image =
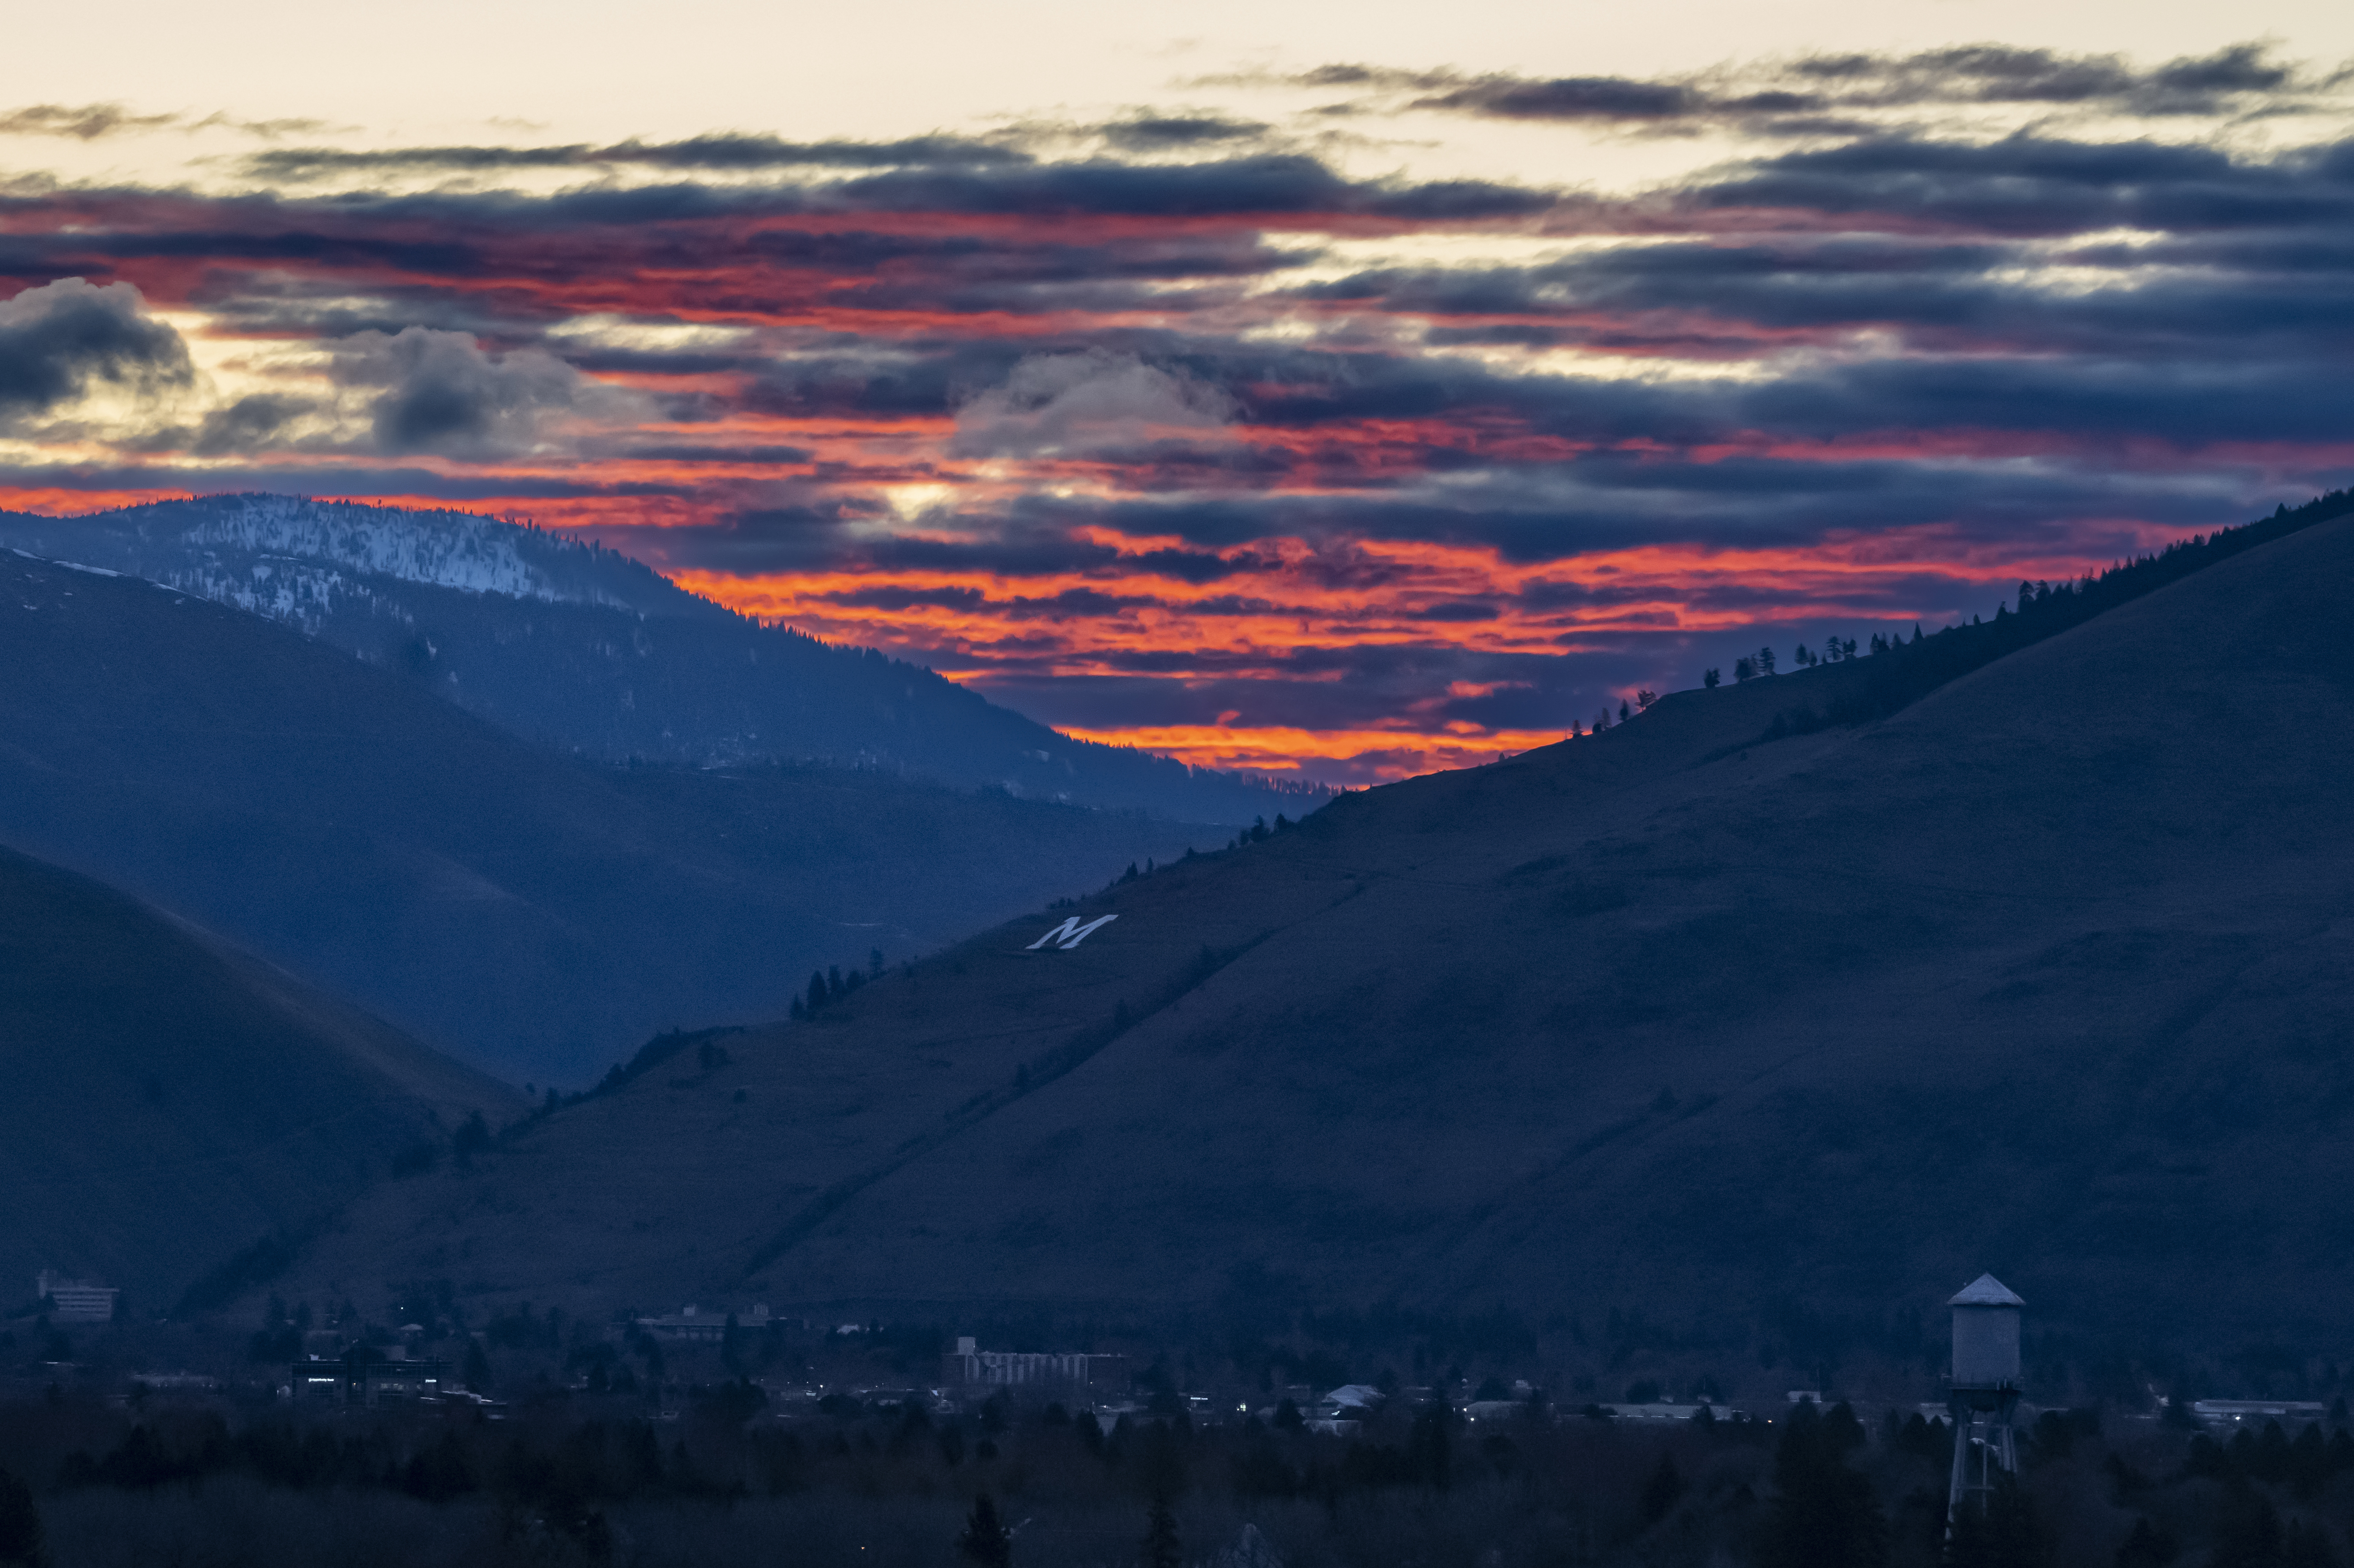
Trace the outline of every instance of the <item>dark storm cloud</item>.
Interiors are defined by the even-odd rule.
[[[126,456],[189,450],[243,461],[217,485],[527,505],[667,568],[777,577],[841,574],[801,605],[828,636],[911,634],[902,646],[1074,723],[1101,691],[1105,723],[1372,725],[1401,714],[1532,728],[1670,668],[1730,660],[1674,620],[1776,620],[1808,594],[1851,619],[1991,610],[1970,565],[2016,556],[2105,556],[2347,481],[2354,405],[2354,148],[2243,154],[2196,143],[2073,140],[2052,130],[1988,141],[1887,128],[1732,164],[1626,204],[1500,185],[1367,181],[1173,115],[1142,163],[1105,132],[1057,163],[1044,132],[981,155],[843,153],[750,182],[685,175],[801,154],[726,137],[625,148],[678,147],[675,176],[561,190],[204,198],[175,191],[58,191],[0,196],[0,275],[123,279],[229,333],[310,346],[335,369],[337,405],[314,408],[269,385]],[[1671,128],[1695,115],[1846,115],[1865,93],[1899,109],[1926,56],[1664,84],[1538,83],[1518,109]],[[2281,105],[2309,88],[2250,54],[2115,73],[2015,51],[1954,61],[1944,100],[2102,105],[2160,90]],[[1672,591],[1578,568],[1576,583],[1533,580],[1559,565],[1639,546],[1700,564],[1751,549],[1793,564],[1881,549],[1862,580],[1816,587],[1697,565]],[[1549,260],[1331,271],[1343,238],[1428,229],[1564,236]],[[164,462],[21,476],[18,482],[99,493],[186,482]],[[1331,644],[1207,651],[1251,621],[1298,620]],[[1428,75],[1356,87],[1420,99],[1531,84]],[[911,483],[940,487],[911,538],[885,498]],[[1515,353],[1556,346],[1623,355],[1669,375]],[[370,453],[431,453],[426,469],[334,450],[335,439]]]
[[[118,102],[71,106],[54,104],[29,105],[0,111],[0,135],[45,136],[90,141],[107,136],[162,128],[177,122],[181,117],[174,114],[135,115]]]
[[[2109,276],[2055,291],[2032,276],[2051,259],[2015,243],[1917,241],[1894,237],[1792,236],[1753,244],[1681,241],[1628,245],[1536,267],[1368,271],[1302,291],[1303,296],[1444,318],[1486,314],[1559,318],[1559,326],[1528,322],[1436,329],[1435,341],[1637,346],[1647,343],[1703,352],[1713,334],[1722,351],[1744,357],[1762,344],[1757,330],[1896,328],[1924,348],[2009,346],[2138,357],[2242,357],[2297,348],[2260,339],[2292,335],[2311,348],[2354,334],[2354,260],[2344,246],[2311,240],[2221,244],[2166,241],[2064,251],[2057,260]]]
[[[345,196],[313,206],[284,202],[289,209],[334,215],[345,221],[417,222],[559,230],[578,225],[624,225],[869,211],[1002,216],[1140,217],[1261,217],[1273,214],[1362,215],[1402,218],[1531,216],[1558,200],[1552,193],[1501,183],[1462,181],[1425,184],[1348,179],[1305,154],[1261,153],[1187,164],[1137,164],[1105,158],[1044,164],[1010,158],[964,165],[908,164],[793,184],[729,188],[686,183],[615,188],[590,186],[538,197],[505,192]]]
[[[673,142],[648,143],[634,140],[605,145],[580,143],[532,147],[451,145],[358,150],[326,147],[270,149],[248,156],[240,165],[248,177],[267,182],[295,182],[365,174],[487,174],[631,165],[677,170],[748,172],[817,168],[875,168],[911,164],[957,166],[1031,162],[1030,154],[1017,148],[969,139],[938,135],[878,142],[846,140],[799,143],[762,134],[708,134]]]
[[[1181,150],[1252,138],[1267,133],[1272,128],[1263,122],[1236,120],[1214,114],[1168,115],[1144,115],[1105,124],[1099,131],[1106,142],[1119,152],[1153,153]]]
[[[778,465],[785,467],[811,462],[816,454],[810,448],[783,445],[692,444],[688,443],[629,441],[614,443],[613,455],[636,460],[665,462]]]
[[[194,375],[186,345],[170,324],[148,316],[139,293],[126,283],[97,287],[80,278],[69,278],[23,291],[0,304],[0,418],[36,416],[53,411],[101,382],[143,393],[190,384]]]
[[[1044,237],[769,230],[747,237],[748,251],[771,266],[837,275],[890,272],[891,283],[877,282],[866,291],[870,296],[885,296],[892,288],[918,289],[949,283],[1086,285],[1105,281],[1246,277],[1268,271],[1298,257],[1255,234],[1127,236],[1089,243]]]
[[[2086,442],[2126,440],[2170,442],[2190,450],[2234,441],[2328,442],[2354,428],[2354,387],[2342,373],[2342,357],[2317,355],[2310,358],[2248,364],[2155,366],[2136,362],[1950,359],[1872,362],[1755,389],[1738,400],[1739,411],[1758,428],[1797,434],[1898,429],[2048,432]]]
[[[466,334],[412,327],[392,335],[364,334],[334,345],[334,375],[345,385],[376,389],[368,406],[377,448],[397,454],[433,451],[487,456],[529,447],[551,418],[587,409],[603,395],[598,384],[545,351],[525,348],[493,355]]]
[[[217,227],[156,232],[133,228],[17,236],[6,266],[18,273],[63,266],[86,266],[91,270],[143,260],[181,260],[344,268],[373,266],[461,278],[480,268],[484,257],[478,248],[444,239],[369,230],[355,223],[338,232],[280,226],[275,203],[256,201],[242,214],[206,207],[208,218],[252,218],[251,227]],[[0,202],[0,211],[37,204]]]
[[[1764,383],[1735,376],[1634,383],[1500,373],[1466,361],[1431,361],[1409,352],[1329,354],[1190,340],[1180,363],[1201,383],[1247,387],[1247,425],[1334,434],[1333,445],[1300,449],[1338,481],[1367,449],[1341,438],[1363,421],[1431,422],[1433,441],[1466,420],[1493,416],[1526,431],[1590,444],[1642,441],[1650,451],[1639,460],[1600,455],[1573,460],[1579,472],[1602,473],[1614,462],[1674,474],[1655,450],[1752,438],[1831,440],[1861,433],[1926,429],[2047,432],[2091,442],[2130,437],[2180,442],[2187,450],[2243,439],[2323,440],[2347,407],[2332,349],[2349,334],[2328,286],[2278,302],[2256,288],[2221,302],[2120,290],[2115,322],[2103,323],[2097,303],[2072,329],[2087,352],[2057,358],[2043,351],[2069,318],[2067,303],[1993,290],[1956,303],[1920,285],[1886,287],[1883,312],[1850,321],[1903,320],[1904,309],[1952,334],[1980,333],[1976,352],[1811,363],[1789,367]],[[1002,384],[1016,358],[1013,344],[945,344],[917,364],[864,362],[853,355],[795,367],[793,382],[770,388],[761,402],[804,414],[937,412],[956,404],[959,387]],[[2201,330],[2221,340],[2256,328],[2266,311],[2292,341],[2259,354],[2201,346]],[[1759,299],[1757,314],[1776,321],[1836,315],[1837,295]],[[1833,469],[1803,463],[1788,470],[1791,484],[1838,483]],[[1252,447],[1227,464],[1236,475],[1265,471],[1266,455]],[[2022,357],[1986,355],[1983,344],[2012,340],[2030,351]],[[1510,471],[1512,460],[1464,449],[1482,469]],[[1150,359],[1170,345],[1110,337]],[[1257,524],[1239,518],[1220,543],[1249,538]],[[1823,276],[1844,276],[1858,261],[1852,255],[1825,266]],[[1985,258],[1947,256],[1944,263],[1971,272]],[[1859,284],[1865,308],[1875,303],[1874,288]],[[1130,454],[1149,463],[1157,449],[1136,448]],[[1225,461],[1197,450],[1191,463]]]
[[[1107,160],[965,172],[907,168],[841,182],[829,192],[843,203],[882,209],[1000,214],[1169,217],[1316,213],[1363,214],[1408,219],[1530,216],[1553,205],[1549,193],[1495,183],[1467,181],[1401,185],[1349,180],[1305,154],[1267,153],[1200,164],[1136,164]]]
[[[2233,98],[2293,91],[2301,86],[2297,69],[2270,58],[2266,46],[2244,42],[2203,57],[2183,57],[2156,68],[2137,68],[2118,55],[2071,56],[2046,49],[1979,45],[1935,49],[1902,57],[1855,55],[1809,57],[1789,68],[1793,77],[1835,88],[1843,102],[1874,106],[1954,103],[2095,104],[2137,114],[2209,113]],[[2327,82],[2313,82],[2311,90],[2327,90]]]
[[[1712,105],[1706,96],[1690,86],[1613,78],[1576,78],[1543,80],[1491,77],[1416,101],[1414,107],[1469,111],[1501,118],[1638,122],[1687,118]]]
[[[512,192],[350,195],[312,201],[263,194],[217,201],[131,190],[0,196],[0,219],[23,219],[0,248],[0,275],[150,276],[174,261],[206,265],[198,293],[208,309],[270,313],[246,324],[299,326],[308,311],[319,334],[427,323],[452,330],[481,330],[478,323],[449,318],[455,302],[437,286],[498,280],[511,286],[500,307],[510,313],[563,314],[550,291],[666,271],[705,276],[697,306],[766,311],[779,303],[764,266],[856,281],[868,309],[957,306],[970,311],[1052,309],[1037,291],[1096,289],[1095,309],[1119,309],[1143,302],[1123,281],[1244,279],[1299,258],[1253,228],[1267,216],[1287,213],[1355,216],[1405,225],[1535,214],[1555,199],[1543,191],[1469,181],[1427,185],[1344,180],[1310,158],[1266,155],[1172,166],[1100,160],[1044,167],[925,168],[753,189],[677,183],[625,189],[587,188],[537,197]],[[828,234],[790,221],[913,212],[970,217],[1066,219],[1055,232],[957,232],[952,222],[913,236],[876,228]],[[371,272],[417,302],[409,322],[356,320],[348,290],[323,289],[306,301],[300,278]],[[1221,219],[1213,228],[1152,232],[1132,219]],[[732,267],[737,276],[716,288],[712,274]]]
[[[2091,110],[2138,116],[2213,115],[2260,104],[2277,110],[2308,107],[2339,98],[2345,83],[2273,58],[2264,44],[2246,43],[2147,68],[2118,55],[2081,55],[1988,45],[1941,48],[1905,55],[1859,53],[1815,56],[1676,78],[1579,77],[1544,78],[1339,65],[1288,77],[1212,79],[1373,93],[1387,107],[1678,133],[1721,126],[1757,134],[1809,136],[1857,132],[1872,113],[2002,106]]]
[[[984,604],[986,597],[979,588],[878,587],[821,596],[829,602],[849,609],[872,609],[898,612],[916,608],[942,608],[970,611]]]
[[[169,129],[191,132],[220,127],[264,137],[319,132],[328,128],[323,121],[300,118],[250,121],[218,113],[198,118],[181,112],[139,114],[116,102],[79,105],[41,104],[0,111],[0,135],[58,137],[84,141]]]
[[[243,396],[230,404],[208,412],[186,446],[194,455],[210,457],[253,452],[270,446],[289,426],[313,408],[309,400],[266,394]]]
[[[457,503],[467,503],[666,497],[673,493],[670,486],[622,479],[568,479],[544,475],[454,474],[436,470],[397,466],[310,464],[295,467],[259,462],[237,467],[207,467],[197,476],[164,464],[123,463],[0,465],[0,487],[89,492],[109,494],[144,491],[171,494],[267,493],[336,498],[417,497]]]
[[[1816,546],[1832,535],[1938,524],[1958,539],[2017,541],[2065,519],[2130,514],[2155,522],[2189,526],[2213,516],[2219,503],[2246,481],[2228,469],[2127,482],[2096,468],[1876,459],[1845,462],[1762,459],[1677,462],[1615,454],[1584,462],[1500,475],[1490,482],[1428,494],[1254,495],[1212,500],[1091,502],[1026,496],[1006,507],[1002,526],[1018,544],[999,556],[989,543],[940,546],[933,564],[1011,576],[1075,571],[1117,560],[1098,546],[1076,545],[1065,551],[1044,542],[1081,524],[1146,539],[1176,535],[1200,550],[1229,549],[1261,538],[1288,537],[1342,546],[1352,541],[1446,544],[1495,551],[1507,561],[1535,564],[1646,545],[1794,548]]]
[[[2250,478],[2228,469],[2127,482],[2095,469],[1880,460],[1839,463],[1754,459],[1696,462],[1614,457],[1508,476],[1440,496],[1246,495],[1222,500],[1060,501],[1035,495],[956,514],[965,539],[906,538],[844,527],[863,517],[833,502],[749,512],[704,524],[598,534],[668,566],[758,574],[821,571],[982,575],[998,581],[1077,576],[1131,583],[1155,575],[1199,584],[1248,572],[1270,573],[1316,590],[1363,593],[1404,584],[1411,568],[1361,550],[1363,543],[1436,543],[1497,551],[1505,560],[1532,566],[1639,546],[1807,549],[1844,535],[1935,524],[1951,539],[2028,548],[2084,541],[2077,517],[2126,515],[2172,526],[2209,525]],[[1487,622],[1511,604],[1514,615],[1618,604],[1638,597],[1606,585],[1535,589],[1525,602],[1480,595],[1434,599],[1415,616],[1434,624]],[[840,599],[845,608],[902,609],[925,604],[970,611],[982,602],[971,593],[881,583]],[[1784,589],[1717,585],[1705,608],[1747,614],[1770,606]],[[1128,554],[1072,533],[1080,525],[1145,539],[1182,536],[1190,547]],[[1253,594],[1187,604],[1199,615],[1287,613],[1281,601]],[[1307,561],[1256,554],[1252,542],[1286,536],[1316,546]],[[1077,616],[1078,600],[1020,600]],[[1903,573],[1891,573],[1893,597],[1910,591]],[[1108,601],[1085,612],[1112,613]]]
[[[1441,623],[1461,623],[1496,620],[1500,614],[1497,603],[1489,599],[1458,599],[1429,606],[1411,613],[1414,619]]]
[[[1861,138],[1843,146],[1779,154],[1689,195],[1695,209],[1778,208],[1885,224],[1928,225],[2006,236],[2057,236],[2128,228],[2159,231],[2262,228],[2323,228],[2342,234],[2354,215],[2354,143],[2265,157],[2241,157],[2210,147],[2144,141],[2100,143],[2022,135],[1981,143],[1900,136]]]

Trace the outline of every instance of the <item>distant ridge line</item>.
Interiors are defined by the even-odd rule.
[[[1954,680],[2239,554],[2354,512],[2354,489],[2327,493],[2292,511],[2284,504],[2271,517],[2176,542],[2157,553],[2118,564],[2095,576],[2047,585],[2022,582],[2018,610],[1999,606],[1993,620],[1955,626],[1866,657],[1868,674],[1861,685],[1831,698],[1820,709],[1809,705],[1779,712],[1757,740],[1719,749],[1718,757],[1745,746],[1883,719]]]

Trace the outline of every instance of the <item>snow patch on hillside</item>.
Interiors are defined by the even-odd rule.
[[[243,574],[215,565],[159,568],[153,579],[189,595],[287,623],[315,636],[323,618],[336,610],[338,598],[374,599],[375,596],[352,588],[334,568],[281,560],[256,562]]]
[[[423,512],[256,495],[205,516],[181,534],[185,545],[292,559],[255,565],[255,588],[236,589],[227,601],[282,618],[305,599],[323,604],[341,578],[297,565],[314,563],[417,583],[517,598],[595,603],[622,602],[585,578],[594,568],[589,547],[497,520],[457,512]],[[187,590],[222,597],[190,581]]]

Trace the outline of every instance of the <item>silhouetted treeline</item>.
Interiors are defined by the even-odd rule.
[[[2001,607],[1994,620],[1951,627],[1927,636],[1916,626],[1912,640],[1873,637],[1863,679],[1824,705],[1794,708],[1776,715],[1766,739],[1882,719],[1950,681],[2235,555],[2354,511],[2354,490],[2327,493],[2296,509],[2281,506],[2272,517],[2186,540],[2074,582],[2021,582],[2015,609]]]
[[[0,1561],[101,1565],[148,1561],[349,1561],[391,1564],[838,1563],[938,1564],[956,1560],[1030,1565],[1220,1563],[1221,1568],[1317,1568],[1402,1563],[1756,1563],[1762,1568],[2002,1568],[2222,1563],[2301,1568],[2342,1562],[2354,1511],[2354,1444],[2341,1414],[2292,1432],[2274,1422],[2219,1442],[2171,1411],[2154,1418],[2046,1410],[2019,1434],[2022,1473],[1946,1536],[1946,1428],[1895,1410],[1867,1423],[1847,1405],[1776,1408],[1769,1420],[1643,1422],[1522,1408],[1477,1424],[1443,1405],[1395,1399],[1352,1432],[1316,1432],[1296,1418],[1200,1424],[1183,1410],[1099,1420],[1056,1405],[1017,1409],[1002,1396],[960,1414],[931,1409],[929,1396],[832,1397],[781,1414],[759,1387],[740,1380],[701,1385],[669,1408],[552,1391],[493,1422],[472,1413],[240,1410],[224,1403],[111,1409],[89,1397],[53,1395],[0,1407]]]

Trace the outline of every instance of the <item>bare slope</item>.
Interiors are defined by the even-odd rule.
[[[813,966],[924,949],[1049,895],[1103,882],[1132,861],[1182,853],[1188,831],[1168,822],[910,782],[872,771],[766,766],[719,770],[608,768],[528,744],[441,701],[423,683],[254,617],[148,584],[0,553],[0,841],[128,888],[380,1013],[425,1041],[520,1082],[587,1084],[652,1033],[678,1022],[778,1015]]]
[[[491,1292],[594,1305],[720,1296],[923,1310],[1022,1303],[1205,1308],[1237,1299],[1578,1308],[1744,1320],[1783,1305],[1870,1313],[1991,1266],[2059,1322],[2180,1332],[2354,1330],[2354,1284],[2337,1202],[2354,1181],[2354,521],[2339,519],[2251,551],[1962,678],[1882,723],[1750,745],[1784,711],[1826,707],[1871,662],[1670,698],[1633,725],[1511,761],[1349,797],[1267,843],[1185,863],[1083,903],[1079,916],[1118,915],[1071,952],[1029,946],[1062,911],[1002,927],[865,992],[819,1023],[728,1039],[728,1059],[657,1074],[533,1127],[477,1176],[402,1184],[301,1266],[293,1287],[368,1292],[424,1273]]]
[[[265,1234],[301,1228],[386,1174],[396,1153],[425,1138],[441,1138],[478,1110],[495,1124],[523,1109],[519,1095],[85,877],[0,850],[0,1299],[16,1306],[39,1267],[92,1273],[128,1290],[133,1310],[166,1308],[202,1274]]]

